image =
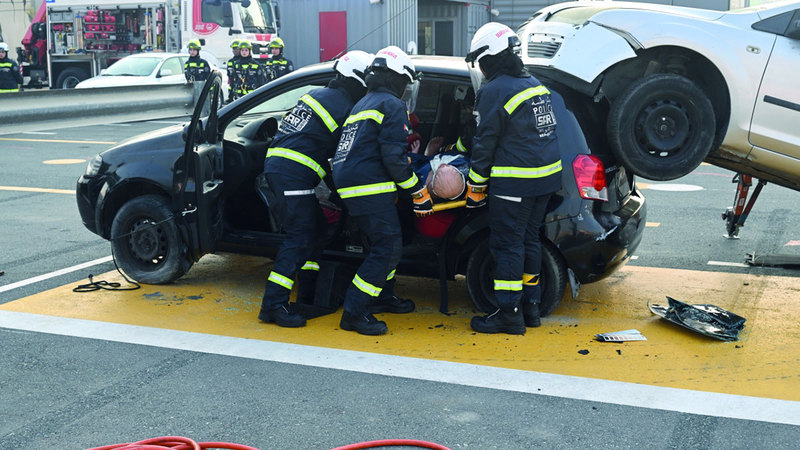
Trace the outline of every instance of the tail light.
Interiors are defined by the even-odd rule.
[[[573,170],[578,190],[582,198],[607,202],[608,200],[608,191],[604,166],[601,160],[594,156],[581,154],[576,157],[573,162]]]

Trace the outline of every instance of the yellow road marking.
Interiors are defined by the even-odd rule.
[[[660,223],[658,222],[646,222],[645,226],[648,227],[659,227],[660,225]]]
[[[11,191],[35,192],[46,193],[50,193],[65,194],[74,195],[76,191],[72,190],[59,189],[37,188],[26,187],[8,186],[0,186],[0,190]]]
[[[59,165],[78,164],[82,163],[86,163],[88,161],[85,159],[57,159],[53,160],[47,160],[43,161],[43,164]]]
[[[571,300],[568,294],[553,316],[543,319],[543,326],[519,336],[477,334],[468,327],[474,313],[461,280],[450,283],[451,316],[438,313],[438,281],[399,276],[397,292],[417,301],[417,312],[403,315],[381,314],[391,330],[386,336],[368,337],[337,329],[341,312],[310,320],[305,328],[287,329],[256,321],[269,265],[269,259],[231,255],[209,255],[196,265],[187,276],[169,286],[144,285],[140,291],[73,293],[68,285],[1,305],[2,310],[24,312],[262,340],[465,363],[721,393],[800,401],[800,324],[795,318],[800,315],[799,278],[627,266],[604,281],[583,286],[578,300]],[[749,319],[739,342],[723,342],[704,337],[651,315],[646,303],[664,303],[666,295],[691,303],[712,303]],[[592,337],[597,333],[634,329],[641,331],[649,340],[622,344],[597,342]],[[94,278],[124,282],[114,271]]]
[[[35,142],[52,143],[63,143],[86,144],[102,144],[109,145],[116,144],[116,142],[108,141],[98,141],[76,140],[55,140],[45,139],[23,138],[1,138],[0,136],[0,140],[5,141]]]

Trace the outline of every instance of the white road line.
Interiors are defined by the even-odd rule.
[[[723,266],[732,267],[743,267],[747,268],[751,267],[751,266],[745,263],[726,262],[722,261],[709,261],[708,260],[707,265]]]
[[[24,286],[72,272],[103,263],[107,262],[112,260],[112,256],[106,256],[108,257],[101,258],[74,266],[38,276],[0,287],[0,293],[5,292]]]
[[[0,327],[22,330],[182,350],[276,362],[373,374],[549,396],[719,417],[795,425],[800,425],[800,402],[671,388],[621,382],[467,364],[273,342],[189,332],[7,311],[0,311]]]
[[[24,131],[26,132],[21,132],[21,134],[40,135],[55,135],[58,133],[54,132],[44,132],[28,131]]]

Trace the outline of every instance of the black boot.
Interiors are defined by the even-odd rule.
[[[354,315],[344,310],[340,323],[340,328],[347,331],[356,331],[361,334],[366,335],[380,335],[388,332],[388,328],[385,322],[377,320],[371,313],[360,315]]]
[[[523,310],[524,322],[526,327],[539,327],[541,324],[540,317],[539,304],[525,303],[523,306]]]
[[[301,327],[306,325],[306,319],[301,314],[291,311],[286,305],[282,305],[277,308],[270,310],[261,310],[261,311],[258,317],[261,321],[269,323],[269,322],[273,322],[282,327]]]
[[[524,335],[526,330],[522,312],[518,306],[511,308],[500,308],[493,313],[486,316],[479,316],[473,317],[470,324],[472,329],[477,332],[486,333],[504,333],[509,334]]]
[[[401,298],[395,295],[385,297],[380,297],[376,299],[368,305],[368,311],[373,314],[384,313],[409,313],[415,310],[415,303],[411,300]]]
[[[315,304],[315,296],[316,288],[317,272],[306,270],[299,270],[295,284],[297,291],[295,302],[299,304],[311,305]]]

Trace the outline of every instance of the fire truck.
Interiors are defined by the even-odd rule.
[[[223,63],[232,56],[230,44],[235,39],[249,39],[253,44],[253,55],[257,58],[269,58],[268,43],[277,36],[279,21],[275,0],[145,0],[131,3],[115,0],[44,0],[22,41],[23,46],[16,49],[25,80],[25,87],[71,88],[84,79],[98,75],[100,71],[126,55],[144,52],[182,52],[190,39],[200,39],[204,53],[210,54]]]

